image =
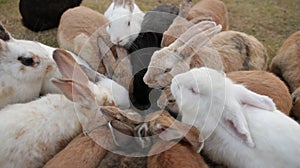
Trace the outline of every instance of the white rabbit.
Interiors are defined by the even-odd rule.
[[[52,82],[61,89],[64,95],[56,94],[50,94],[34,101],[24,104],[16,104],[7,106],[0,111],[0,129],[1,133],[0,140],[0,167],[41,167],[55,154],[60,150],[75,136],[83,129],[89,131],[102,124],[106,124],[106,120],[102,119],[102,113],[99,113],[98,106],[105,105],[114,105],[114,101],[111,95],[107,92],[105,88],[96,85],[89,81],[87,77],[75,63],[69,57],[64,51],[59,50],[54,53],[55,59],[59,62],[62,73],[68,76],[75,70],[76,74],[73,78],[53,79]],[[98,119],[103,122],[91,122]],[[96,123],[98,125],[92,125]]]
[[[257,94],[247,89],[242,85],[233,83],[230,79],[225,77],[224,74],[209,68],[204,67],[202,68],[196,68],[174,77],[171,86],[171,91],[174,96],[182,114],[182,121],[189,124],[193,123],[201,132],[200,138],[204,141],[204,153],[212,160],[223,164],[229,167],[299,167],[300,163],[298,156],[300,156],[300,125],[293,120],[276,109],[275,105],[269,97]]]
[[[8,104],[28,102],[38,97],[40,93],[44,77],[49,73],[51,73],[52,69],[56,66],[54,61],[47,56],[47,52],[42,50],[38,43],[32,42],[30,45],[24,44],[10,37],[9,41],[4,41],[0,39],[0,97],[0,108],[1,108]],[[29,46],[32,50],[27,50]]]
[[[144,15],[145,15],[136,4],[134,0],[113,0],[113,1],[105,12],[104,15],[108,18],[110,22],[108,26],[107,27],[107,31],[110,36],[111,42],[116,45],[123,46],[128,45],[134,41],[138,36],[139,33],[141,29],[141,25],[143,20]]]

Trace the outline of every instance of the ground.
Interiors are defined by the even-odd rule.
[[[294,32],[300,30],[300,0],[224,0],[227,6],[229,13],[229,17],[230,29],[247,33],[254,36],[266,46],[269,56],[272,58],[280,47],[286,38]],[[18,8],[19,0],[0,0],[0,20],[11,34],[14,37],[20,39],[25,39],[38,41],[48,45],[57,47],[56,34],[58,29],[54,29],[37,33],[31,31],[22,26],[21,21],[21,17]],[[144,11],[150,10],[160,3],[169,3],[178,6],[181,0],[136,0],[136,2],[140,7]],[[89,7],[103,13],[112,0],[83,0],[82,5]],[[194,4],[200,0],[193,0]]]

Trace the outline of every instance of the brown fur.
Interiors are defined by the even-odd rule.
[[[54,156],[51,160],[46,163],[45,168],[51,168],[51,167],[55,168],[59,167],[66,168],[87,168],[96,167],[100,162],[107,152],[103,147],[99,145],[89,136],[84,136],[82,133],[75,138],[60,152]],[[102,143],[107,142],[106,146],[107,145],[113,147],[114,145],[112,141],[112,137],[110,132],[109,131],[106,127],[102,127],[95,131],[90,134],[92,135],[98,132],[99,134],[95,135],[99,138],[100,136]]]
[[[117,154],[112,152],[108,152],[104,158],[99,165],[98,168],[145,168],[147,163],[147,161],[146,157],[132,157],[120,154]],[[136,155],[138,155],[137,153]]]
[[[240,70],[267,70],[267,63],[268,55],[266,50],[262,43],[260,42],[254,37],[241,32],[235,31],[225,31],[219,33],[212,37],[212,38],[208,44],[200,49],[197,54],[193,57],[191,61],[190,68],[206,66],[213,67],[213,68],[217,67],[216,63],[218,58],[222,60],[225,72],[228,72]],[[190,50],[187,48],[191,52],[195,52]],[[210,55],[212,57],[209,59]],[[187,53],[184,55],[188,55]],[[189,46],[189,44],[186,45]]]
[[[81,7],[76,7],[68,10],[62,15],[58,29],[57,36],[59,47],[73,52],[81,57],[89,63],[93,69],[97,70],[101,73],[105,73],[105,69],[100,59],[98,46],[97,43],[97,36],[107,36],[105,29],[106,24],[110,21],[103,15],[98,12],[86,7],[80,6]]]
[[[300,87],[294,91],[292,95],[293,97],[293,106],[291,111],[291,115],[296,118],[296,121],[297,119],[299,123],[300,121]]]
[[[298,31],[289,36],[288,38],[283,44],[272,61],[270,65],[270,71],[274,73],[285,81],[289,88],[291,93],[295,91],[300,85],[300,35],[300,31]]]
[[[180,16],[175,19],[172,24],[166,32],[164,33],[162,43],[162,47],[164,47],[168,46],[172,43],[183,33],[189,29],[187,28],[192,27],[193,23],[197,23],[204,20],[210,20],[222,25],[222,31],[228,30],[229,28],[228,13],[226,5],[221,1],[219,0],[201,0],[190,9],[191,10],[187,9],[185,10],[189,10],[187,17],[186,15],[186,19],[180,17],[185,17],[185,16]],[[186,9],[182,8],[181,7],[181,11]],[[182,5],[185,5],[183,0]],[[186,5],[188,9],[188,7],[190,6]]]
[[[235,82],[243,85],[250,90],[256,92],[256,93],[268,96],[273,99],[273,100],[276,105],[277,109],[284,113],[284,114],[289,115],[291,107],[292,107],[292,98],[290,94],[289,93],[287,86],[277,77],[273,74],[265,71],[235,71],[237,72],[233,72],[227,73],[227,76]]]
[[[147,168],[182,168],[186,167],[191,168],[208,168],[208,166],[204,161],[200,154],[197,153],[190,145],[190,144],[183,142],[178,143],[173,141],[166,142],[166,141],[161,140],[159,141],[153,145],[149,153],[151,156],[148,157],[147,162]],[[151,155],[157,152],[155,151],[160,151],[161,149],[166,147],[167,146],[172,146],[171,148],[161,153],[153,155]]]

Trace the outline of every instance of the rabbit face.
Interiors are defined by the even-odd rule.
[[[177,74],[187,71],[189,68],[189,66],[183,58],[178,55],[178,53],[174,52],[171,50],[165,49],[161,49],[163,50],[157,51],[155,52],[152,57],[146,73],[143,79],[144,81],[149,87],[154,88],[160,88],[168,86],[171,82],[172,78]]]
[[[127,9],[120,7],[115,10],[110,18],[110,22],[106,29],[109,35],[110,35],[110,39],[113,44],[120,46],[130,45],[130,43],[134,41],[137,37],[139,33],[141,28],[140,23],[141,25],[141,22],[137,22],[135,17],[139,17],[138,14],[133,14]]]
[[[28,81],[42,80],[45,74],[52,70],[55,64],[48,56],[46,52],[36,43],[32,42],[33,43],[24,43],[21,41],[17,41],[11,40],[6,43],[2,41],[1,44],[1,50],[0,54],[1,64],[1,68],[4,72],[17,79]]]

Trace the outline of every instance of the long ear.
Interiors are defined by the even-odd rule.
[[[218,32],[218,26],[216,29],[216,23],[211,21],[204,21],[194,25],[191,27],[180,36],[172,45],[178,46],[179,47],[187,43],[192,41],[192,39],[197,40],[201,43],[206,42],[205,40],[206,40]],[[194,38],[196,35],[198,39]],[[201,36],[198,35],[202,34],[201,35]],[[203,38],[206,37],[208,38]]]
[[[133,0],[124,0],[123,3],[123,8],[129,8],[131,12],[132,13],[133,13],[135,1]]]
[[[239,96],[241,103],[256,107],[262,109],[270,111],[272,111],[276,110],[276,106],[272,99],[267,96],[261,95],[251,91],[241,85],[236,84],[238,89],[237,92],[239,95]]]
[[[207,44],[207,43],[213,36],[221,31],[222,27],[221,25],[215,26],[210,26],[212,25],[208,26],[203,29],[202,29],[196,33],[197,35],[193,37],[186,43],[182,46],[183,47],[178,48],[178,51],[183,58],[184,58],[194,55],[190,53],[192,50],[195,54],[196,53],[201,50],[202,47]],[[200,24],[204,22],[209,23],[214,23],[209,21],[208,21],[204,21],[197,24]],[[188,32],[190,29],[186,31]]]
[[[112,134],[113,138],[114,141],[117,146],[123,147],[127,145],[132,140],[133,136],[133,128],[117,120],[113,120],[108,123],[108,126]]]
[[[104,41],[102,37],[98,37],[98,45],[100,54],[103,61],[104,66],[106,70],[107,76],[112,77],[114,73],[114,69],[117,63],[115,62],[117,61],[110,49]]]
[[[183,0],[180,5],[179,14],[180,17],[187,18],[189,12],[192,6],[192,0]]]
[[[85,66],[80,64],[81,69],[82,69],[87,76],[90,82],[91,81],[94,83],[96,83],[102,80],[108,79],[107,78],[107,77],[89,68]]]
[[[0,21],[0,39],[4,41],[9,41],[11,38],[10,34],[8,33]]]
[[[250,147],[255,147],[255,142],[254,142],[249,129],[247,121],[244,115],[240,106],[240,105],[233,103],[231,103],[230,106],[225,105],[225,109],[223,115],[222,113],[222,118],[220,122],[220,123],[228,132],[230,134],[234,137],[238,139],[242,142],[243,142]]]
[[[61,90],[66,97],[70,100],[90,109],[94,108],[95,102],[96,102],[95,97],[95,96],[91,90],[85,85],[80,82],[75,81],[70,79],[60,79],[54,78],[56,79],[51,79],[51,82]]]
[[[56,50],[55,50],[53,54],[53,58],[55,61],[60,71],[65,78],[69,78],[75,80],[73,81],[82,82],[83,84],[87,84],[88,82],[88,78],[82,70],[81,68],[72,56],[67,51],[58,49]]]

